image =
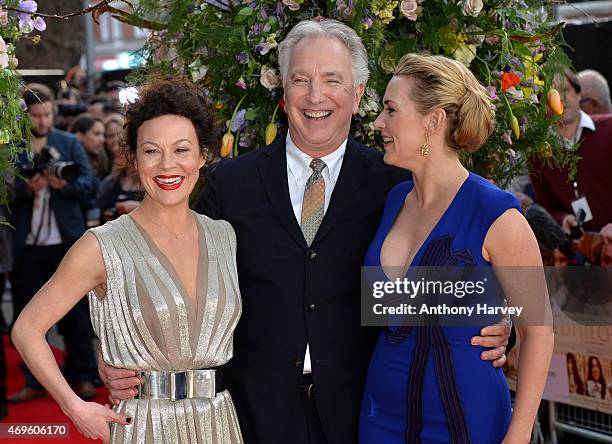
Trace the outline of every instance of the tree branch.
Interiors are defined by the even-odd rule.
[[[16,8],[4,6],[3,9],[10,11],[28,14],[36,17],[36,16],[44,18],[57,19],[65,20],[69,18],[83,15],[101,10],[104,11],[110,9],[116,9],[108,5],[114,0],[102,0],[101,2],[94,5],[92,5],[85,9],[71,13],[63,15],[55,14],[48,14],[37,12],[31,12],[23,10]],[[132,3],[127,0],[120,0],[121,2],[126,4],[133,10],[135,9]]]

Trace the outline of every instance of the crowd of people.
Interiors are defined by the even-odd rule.
[[[612,108],[606,79],[591,70],[556,77],[566,107],[558,129],[570,149],[579,143],[578,174],[570,183],[566,171],[529,158],[531,175],[515,182],[512,195],[462,167],[457,153],[477,150],[492,132],[494,121],[489,100],[472,74],[462,65],[446,58],[411,54],[403,57],[388,86],[382,112],[374,125],[383,135],[385,156],[350,139],[349,128],[368,80],[367,54],[355,31],[331,19],[298,23],[278,48],[289,130],[271,145],[228,161],[215,162],[192,212],[188,200],[199,178],[199,171],[218,149],[213,111],[191,83],[177,80],[158,81],[143,88],[137,101],[122,109],[117,88],[82,105],[79,91],[63,88],[59,100],[45,85],[28,84],[22,93],[32,122],[32,160],[24,154],[18,161],[20,174],[11,186],[9,219],[16,230],[2,230],[0,249],[12,252],[0,264],[0,272],[9,272],[16,324],[12,336],[24,360],[25,387],[7,400],[24,403],[50,393],[85,436],[108,439],[119,441],[135,436],[150,443],[160,431],[172,442],[397,443],[433,439],[443,442],[527,442],[544,386],[553,343],[551,325],[515,326],[521,337],[523,363],[513,413],[501,367],[504,363],[510,328],[505,322],[463,330],[446,330],[438,325],[414,328],[363,329],[359,323],[360,266],[401,267],[404,275],[411,266],[542,266],[542,259],[564,257],[567,263],[606,264],[612,248],[612,176],[606,173],[612,163]],[[176,372],[191,374],[199,389],[175,401],[175,394],[152,403],[155,379]],[[544,242],[525,214],[539,204],[563,233],[552,247]],[[65,364],[61,374],[44,340],[47,329],[58,321],[66,346]],[[98,373],[110,391],[115,411],[86,401],[94,398]],[[587,232],[600,239],[586,251],[578,244]],[[97,363],[93,343],[94,331],[101,347]],[[92,319],[84,296],[88,291]]]

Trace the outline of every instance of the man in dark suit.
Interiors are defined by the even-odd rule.
[[[68,249],[86,231],[81,203],[95,196],[95,183],[88,158],[83,147],[74,135],[53,129],[54,104],[52,92],[43,84],[31,84],[26,87],[23,95],[32,124],[32,156],[56,155],[58,162],[72,162],[78,166],[78,174],[70,181],[61,178],[44,167],[47,163],[42,162],[42,172],[29,159],[27,153],[22,153],[17,166],[23,178],[15,179],[14,192],[10,202],[10,222],[15,229],[13,233],[14,268],[11,276],[15,318],[46,281],[52,276]],[[64,337],[67,353],[64,368],[64,372],[68,380],[75,384],[75,391],[85,399],[92,399],[97,394],[92,382],[97,377],[87,301],[83,300],[69,312],[59,325]],[[44,389],[24,365],[23,368],[26,384],[24,388],[9,398],[9,402],[20,403],[44,396]]]
[[[224,380],[235,402],[245,442],[259,444],[288,443],[356,443],[360,405],[368,363],[379,330],[360,326],[360,266],[380,220],[387,193],[394,185],[409,178],[409,172],[384,165],[381,154],[360,144],[348,137],[352,115],[357,112],[368,76],[367,54],[357,34],[345,25],[332,20],[300,22],[279,46],[279,61],[284,89],[289,131],[268,146],[219,164],[211,173],[195,208],[212,218],[229,220],[236,232],[238,245],[237,264],[244,311],[234,336],[234,356],[224,371]],[[129,374],[100,364],[103,379],[109,383],[114,398],[126,397],[130,391],[118,390],[134,382],[134,378],[111,380]],[[508,336],[486,338],[496,345],[502,345]],[[499,358],[504,350],[496,350],[491,358]]]

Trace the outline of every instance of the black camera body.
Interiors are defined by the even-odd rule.
[[[38,174],[46,173],[51,176],[71,182],[78,177],[80,169],[79,165],[70,161],[61,161],[61,155],[55,147],[48,145],[42,148],[40,152],[33,155],[31,162],[24,164],[21,169],[21,173],[25,178],[30,178]]]

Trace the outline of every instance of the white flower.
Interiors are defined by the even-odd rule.
[[[418,4],[417,0],[402,0],[400,7],[400,11],[403,16],[412,21],[416,21],[422,9]]]
[[[271,91],[277,88],[281,85],[281,79],[276,69],[270,67],[266,65],[262,65],[260,79],[260,83],[267,89]]]
[[[467,16],[471,16],[474,17],[478,16],[481,11],[483,8],[483,0],[465,0],[465,2],[463,8],[463,14]]]
[[[200,61],[196,60],[189,65],[191,77],[193,82],[197,82],[205,77],[209,68],[205,65],[200,65]]]
[[[463,44],[459,45],[453,54],[454,59],[462,63],[468,68],[471,62],[475,58],[476,52],[476,46],[472,44],[467,45]]]
[[[506,94],[510,95],[514,100],[520,101],[524,99],[524,94],[522,90],[518,90],[513,86],[506,90]]]
[[[0,35],[0,68],[5,68],[9,66],[9,57],[7,51],[7,47],[5,42]]]
[[[282,0],[282,3],[286,6],[292,11],[297,11],[300,7],[298,3],[294,0]]]

